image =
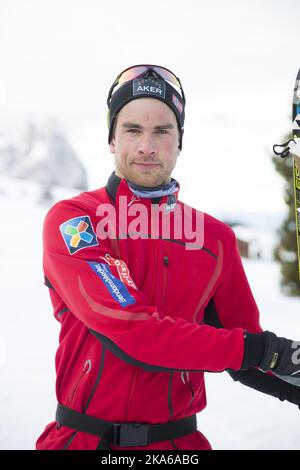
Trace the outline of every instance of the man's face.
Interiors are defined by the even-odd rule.
[[[175,115],[171,109],[164,103],[158,99],[148,98],[139,98],[130,102],[122,108],[117,117],[117,122],[115,130],[115,134],[110,144],[110,152],[115,155],[116,175],[126,179],[140,186],[153,187],[161,185],[170,181],[172,172],[176,164],[177,158],[180,152],[178,147],[179,143],[179,134]]]

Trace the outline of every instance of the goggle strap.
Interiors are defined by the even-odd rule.
[[[180,80],[173,72],[166,68],[160,66],[152,65],[146,65],[138,65],[132,66],[122,71],[117,77],[113,83],[109,91],[107,100],[107,104],[109,107],[114,88],[118,85],[122,76],[123,75],[130,70],[139,69],[144,66],[147,69],[143,71],[139,70],[136,76],[132,76],[126,80],[122,84],[127,82],[138,78],[149,72],[153,72],[159,76],[162,79],[169,82],[179,88],[184,102],[185,104],[185,97],[183,89]],[[174,77],[174,80],[170,80],[170,78],[166,78],[159,72],[160,70],[165,71],[169,76]]]

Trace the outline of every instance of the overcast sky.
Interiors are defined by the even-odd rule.
[[[96,0],[0,0],[0,133],[19,134],[30,119],[41,126],[50,118],[57,119],[87,167],[91,189],[104,184],[113,166],[107,143],[106,112],[106,96],[112,81],[121,70],[136,63],[154,63],[164,65],[172,70],[181,78],[187,99],[185,131],[182,151],[174,176],[181,182],[181,199],[201,209],[212,212],[228,210],[281,210],[285,208],[282,198],[283,183],[271,163],[272,144],[280,142],[291,128],[290,118],[293,86],[300,63],[300,2],[296,0],[184,0],[164,0],[157,2],[130,0],[116,0],[112,2]]]

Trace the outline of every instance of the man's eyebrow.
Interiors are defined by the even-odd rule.
[[[144,127],[140,125],[135,123],[129,122],[124,122],[122,125],[122,127],[127,128],[132,128],[141,129]],[[158,130],[161,129],[173,129],[174,127],[175,126],[171,123],[165,123],[165,124],[154,126],[154,129]]]
[[[128,122],[124,122],[122,125],[122,127],[127,128],[136,128],[141,129],[142,127],[141,125],[134,123]]]
[[[155,126],[154,129],[173,129],[174,127],[175,126],[171,123],[166,123],[166,124]]]

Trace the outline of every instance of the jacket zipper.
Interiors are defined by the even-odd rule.
[[[90,358],[85,363],[83,367],[83,370],[79,377],[75,383],[72,389],[69,400],[69,403],[72,403],[75,396],[77,390],[81,382],[85,375],[86,375],[90,372],[92,365]]]
[[[153,298],[155,290],[156,279],[157,275],[157,252],[156,243],[155,240],[153,244],[154,250],[154,273],[152,285],[151,290],[151,294],[150,299],[153,303]],[[128,413],[135,386],[138,369],[136,368],[134,373],[130,390],[128,400],[126,415],[126,420],[128,417]]]
[[[169,416],[169,420],[170,422],[173,418],[173,413],[172,396],[172,388],[173,376],[174,372],[172,371],[171,370],[170,375],[168,387],[168,398]]]
[[[135,368],[131,385],[130,391],[129,393],[127,407],[125,420],[129,419],[128,418],[128,414],[130,405],[132,399],[133,393],[135,387],[136,379],[138,371],[138,370],[139,369]]]
[[[194,400],[195,396],[195,392],[192,385],[191,384],[189,380],[189,372],[187,372],[183,371],[181,374],[181,378],[184,384],[187,385],[190,391],[192,397],[190,402],[188,406],[190,407]],[[184,377],[185,375],[186,379]]]
[[[151,301],[153,302],[154,298],[153,300],[155,289],[155,287],[157,275],[157,248],[156,241],[155,239],[153,243],[154,251],[154,272],[152,286],[150,300]]]
[[[166,300],[167,287],[168,281],[168,273],[169,259],[167,255],[166,254],[163,258],[163,273],[162,292],[162,296],[161,307],[162,309],[164,305]]]
[[[85,414],[92,398],[93,398],[95,392],[100,380],[101,379],[104,365],[106,348],[103,345],[101,359],[99,371],[95,382],[92,390],[85,406],[83,412],[83,414]],[[64,450],[68,449],[76,435],[77,435],[79,431],[75,431],[71,436],[70,438],[64,446],[63,449]],[[89,369],[85,372],[87,374],[90,370],[92,365],[91,360],[87,360],[84,366],[84,368],[88,365]],[[77,381],[77,387],[80,381],[80,380]],[[57,428],[58,429],[62,426],[58,425]],[[85,374],[81,374],[81,379],[84,375]]]

